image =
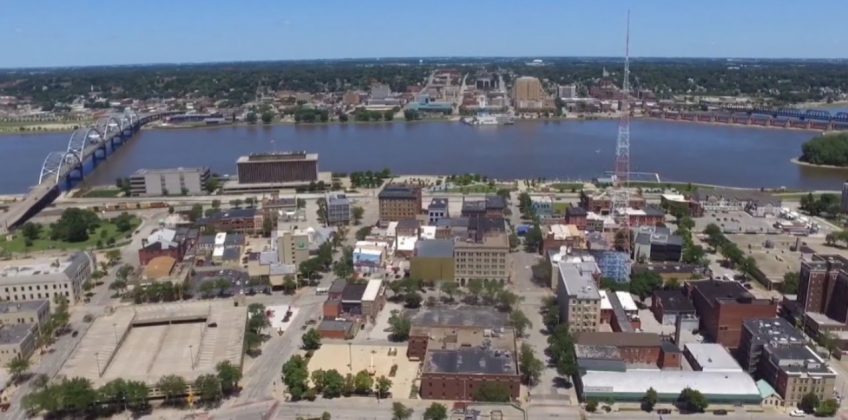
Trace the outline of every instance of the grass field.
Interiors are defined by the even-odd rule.
[[[31,246],[27,247],[24,237],[18,232],[10,241],[4,238],[0,238],[0,248],[9,253],[18,253],[48,250],[75,250],[94,249],[98,248],[98,244],[102,247],[116,244],[121,242],[129,237],[132,233],[140,224],[140,220],[134,216],[132,219],[132,228],[126,232],[119,232],[115,224],[103,219],[101,223],[89,237],[87,241],[74,243],[61,241],[55,241],[50,239],[50,229],[46,225],[42,229],[39,238],[32,242]]]
[[[576,191],[580,191],[584,189],[585,185],[584,183],[570,182],[563,182],[561,183],[555,183],[548,186],[552,190],[564,192]]]
[[[498,184],[491,186],[488,184],[475,184],[459,187],[451,188],[440,192],[455,193],[488,193],[495,194],[499,189],[516,190],[512,184]]]
[[[108,189],[95,189],[87,191],[82,194],[82,197],[91,198],[114,198],[119,196],[123,192],[119,189],[115,188],[110,188]]]

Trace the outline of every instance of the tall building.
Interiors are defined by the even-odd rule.
[[[416,186],[401,184],[388,184],[382,189],[378,195],[379,205],[379,218],[381,222],[386,223],[392,221],[397,221],[411,219],[415,219],[422,210],[422,200],[421,189]]]
[[[318,177],[318,154],[302,152],[288,152],[284,153],[261,153],[238,157],[237,164],[238,180],[240,184],[273,183],[298,183],[316,181]]]
[[[479,242],[471,239],[459,240],[454,244],[455,278],[463,286],[473,279],[495,281],[506,283],[510,276],[509,255],[510,248],[507,234],[503,232],[491,232],[483,236]]]
[[[328,225],[345,225],[349,223],[351,219],[351,210],[350,199],[347,198],[345,194],[339,193],[328,193],[326,197],[327,213],[327,221]]]
[[[845,270],[848,266],[848,259],[838,255],[814,255],[811,260],[802,261],[800,273],[797,301],[801,308],[808,313],[821,313],[832,319],[844,323],[848,322],[848,274]]]
[[[770,319],[747,319],[743,321],[743,328],[737,355],[742,365],[750,374],[754,375],[758,372],[762,360],[764,347],[768,345],[774,346],[796,344],[804,344],[806,340],[801,332],[783,318],[774,318]]]
[[[60,257],[4,261],[0,262],[0,300],[16,302],[43,299],[53,300],[58,296],[64,297],[72,305],[82,297],[82,285],[90,279],[95,266],[94,256],[85,252],[78,252],[65,257]]]
[[[570,332],[596,331],[600,322],[600,308],[601,298],[598,288],[600,270],[592,257],[584,256],[567,257],[560,261],[556,267],[557,287],[556,293],[560,312],[560,321],[567,325]]]
[[[298,230],[287,230],[278,233],[277,239],[278,243],[277,249],[279,254],[279,260],[284,264],[292,264],[296,266],[309,258],[309,236],[306,232]]]
[[[842,188],[841,201],[841,211],[844,212],[848,212],[848,181],[844,181]]]
[[[515,101],[539,101],[545,99],[547,96],[539,79],[535,77],[525,76],[517,78],[514,83],[513,90],[513,97]]]
[[[560,98],[569,99],[577,98],[577,89],[576,85],[572,84],[565,85],[558,85],[558,95]]]
[[[210,176],[209,168],[172,168],[170,169],[139,169],[130,176],[131,195],[142,196],[185,195],[205,194]]]
[[[739,346],[743,321],[747,319],[768,319],[775,318],[777,314],[777,302],[773,300],[755,298],[752,294],[739,283],[734,281],[702,280],[687,283],[689,294],[700,318],[701,331],[705,337],[734,351]]]
[[[764,345],[763,358],[761,364],[760,375],[771,384],[783,399],[783,405],[787,407],[795,407],[807,393],[813,393],[821,400],[832,398],[836,379],[836,374],[818,354],[804,344],[774,345]]]

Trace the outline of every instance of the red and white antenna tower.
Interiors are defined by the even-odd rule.
[[[628,212],[629,202],[629,193],[628,189],[630,173],[630,103],[629,60],[629,33],[630,13],[628,9],[627,18],[624,71],[622,90],[622,96],[616,148],[615,167],[615,175],[612,198],[613,215],[621,232],[625,233],[627,238],[624,242],[625,250],[630,251],[630,224]]]

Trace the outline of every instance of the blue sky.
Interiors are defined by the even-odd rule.
[[[447,56],[607,56],[622,55],[626,9],[632,9],[632,56],[693,57],[841,58],[848,56],[848,2],[844,0],[549,0],[477,1],[337,0],[267,0],[213,1],[187,0],[93,1],[71,0],[0,0],[0,67],[47,66],[331,58]]]

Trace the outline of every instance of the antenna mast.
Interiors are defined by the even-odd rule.
[[[612,198],[613,215],[621,232],[625,233],[624,250],[630,252],[630,222],[627,210],[630,204],[628,187],[630,174],[630,118],[629,45],[629,37],[630,11],[628,10],[627,15],[626,38],[624,72],[621,96],[620,118],[618,128],[615,163],[615,175]]]

